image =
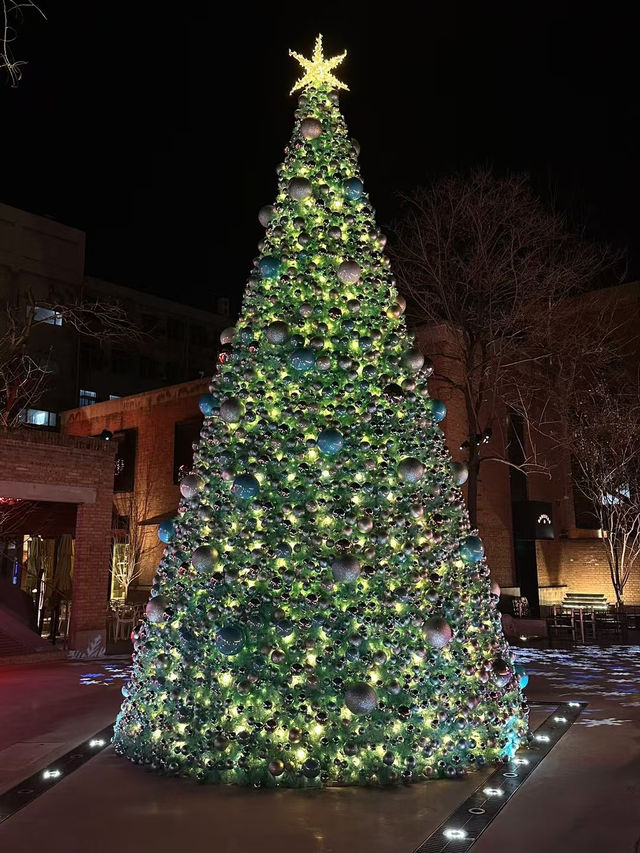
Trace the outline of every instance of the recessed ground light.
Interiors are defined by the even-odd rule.
[[[467,837],[466,831],[462,829],[458,829],[450,828],[443,831],[445,837],[452,840],[455,839],[463,839]]]
[[[50,770],[45,770],[43,773],[43,779],[52,779],[59,778],[62,774],[61,770],[55,769]]]

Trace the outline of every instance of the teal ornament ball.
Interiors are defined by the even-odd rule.
[[[276,545],[274,549],[274,553],[276,557],[282,559],[286,559],[290,557],[292,553],[292,549],[290,545],[286,542],[281,542]]]
[[[238,626],[232,625],[221,628],[217,633],[215,642],[217,647],[222,654],[227,655],[234,655],[240,652],[244,644],[244,636],[242,631]]]
[[[307,372],[313,370],[315,363],[315,354],[311,349],[305,348],[298,348],[291,353],[290,362],[294,369],[300,372]]]
[[[335,429],[331,428],[322,431],[317,438],[317,443],[318,447],[323,454],[330,456],[336,455],[342,449],[344,442],[343,436]]]
[[[238,475],[234,480],[231,491],[236,498],[243,500],[249,500],[255,497],[259,492],[260,488],[258,480],[252,475],[248,474]]]
[[[277,277],[280,271],[280,259],[272,256],[266,256],[261,258],[258,265],[259,272],[262,278],[268,279],[272,279]]]
[[[343,185],[345,196],[351,200],[357,200],[362,197],[364,190],[362,181],[357,178],[352,178],[345,181]]]
[[[529,677],[522,665],[518,664],[515,667],[515,673],[518,678],[520,688],[523,689],[527,686],[529,681]]]
[[[220,407],[220,403],[218,398],[211,394],[205,394],[200,397],[198,404],[199,408],[203,415],[208,416],[212,415],[216,411],[218,411]]]
[[[478,536],[472,535],[467,537],[461,542],[460,549],[460,555],[463,560],[468,563],[478,563],[484,558],[484,547],[481,539]]]
[[[434,399],[430,401],[430,409],[432,417],[435,423],[440,423],[445,419],[447,412],[446,405],[442,401]]]
[[[364,682],[359,682],[348,687],[345,693],[345,704],[352,713],[358,715],[365,715],[370,713],[377,707],[377,695],[374,689]]]
[[[166,544],[172,541],[176,533],[174,524],[172,520],[168,520],[159,524],[157,533],[159,540]]]

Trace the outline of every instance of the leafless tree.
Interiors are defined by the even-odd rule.
[[[438,331],[446,346],[433,354],[441,368],[434,377],[463,398],[469,434],[462,446],[468,467],[467,500],[472,525],[476,527],[478,480],[481,466],[493,462],[512,464],[504,451],[508,436],[495,433],[507,430],[506,412],[520,413],[527,432],[516,466],[526,473],[548,471],[549,460],[541,455],[531,433],[534,424],[549,432],[557,428],[557,413],[547,400],[553,388],[581,363],[593,363],[598,353],[606,352],[611,330],[585,311],[580,297],[611,271],[621,258],[607,249],[590,243],[568,229],[563,217],[547,210],[535,196],[525,177],[497,178],[488,170],[444,178],[405,197],[405,209],[395,228],[392,246],[400,289],[407,295],[409,318],[416,326]]]
[[[16,301],[7,300],[0,314],[0,426],[18,426],[22,411],[36,403],[46,388],[51,372],[50,368],[51,354],[36,359],[30,347],[34,330],[39,326],[51,323],[51,317],[63,325],[67,324],[81,336],[100,341],[127,341],[133,344],[141,340],[143,336],[122,305],[104,300],[81,297],[66,299],[53,293],[42,299],[36,299],[32,291],[22,291]]]
[[[11,47],[16,38],[16,30],[12,23],[22,18],[24,9],[32,9],[36,11],[46,20],[46,15],[33,0],[1,0],[0,65],[0,70],[6,70],[13,87],[17,86],[22,76],[22,67],[26,64],[26,60],[19,60],[14,57]]]
[[[153,527],[143,524],[152,514],[152,468],[148,464],[144,469],[136,471],[135,487],[132,492],[121,493],[114,496],[114,501],[119,514],[127,519],[127,531],[114,542],[114,558],[112,566],[112,572],[117,584],[123,592],[126,601],[131,584],[141,576],[147,557],[158,549],[158,540]]]
[[[569,408],[570,427],[568,432],[571,442],[569,449],[573,459],[575,485],[587,500],[602,532],[602,540],[618,604],[623,604],[625,587],[633,570],[640,566],[640,382],[626,371],[621,370],[572,395]]]

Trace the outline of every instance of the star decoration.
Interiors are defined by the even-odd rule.
[[[290,50],[289,55],[294,57],[302,66],[305,73],[296,83],[293,87],[290,94],[292,94],[299,89],[312,88],[317,89],[326,87],[332,89],[341,89],[348,90],[348,86],[334,76],[332,70],[342,62],[347,54],[346,49],[341,55],[330,58],[323,57],[322,35],[318,35],[316,40],[312,58],[308,59]]]

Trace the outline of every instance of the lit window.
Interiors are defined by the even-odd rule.
[[[29,424],[41,426],[46,426],[55,427],[57,423],[57,414],[53,412],[49,412],[44,410],[33,409],[24,410],[21,414],[20,419]]]
[[[79,396],[79,406],[82,407],[92,405],[97,402],[97,392],[88,390],[81,389]]]
[[[121,398],[121,395],[111,395],[110,393],[109,398],[109,400],[116,400]]]
[[[52,309],[36,306],[33,313],[33,318],[35,322],[45,323],[51,325],[62,326],[62,314]]]

